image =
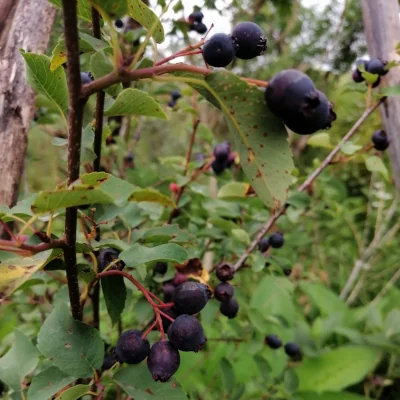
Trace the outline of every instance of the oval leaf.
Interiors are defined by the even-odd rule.
[[[77,385],[70,388],[65,391],[59,396],[55,399],[58,400],[75,400],[79,399],[85,394],[90,391],[91,385]]]

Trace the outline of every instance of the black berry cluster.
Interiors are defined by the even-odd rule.
[[[200,11],[194,11],[193,13],[189,15],[188,19],[189,25],[189,30],[192,31],[196,31],[197,33],[204,34],[207,32],[207,27],[202,21],[204,17],[204,14]]]
[[[228,281],[234,279],[235,271],[232,265],[228,263],[222,263],[216,268],[216,273],[217,279],[222,282],[216,286],[214,290],[214,295],[217,300],[221,302],[220,307],[221,313],[231,319],[236,317],[238,313],[239,309],[239,305],[237,301],[233,296],[234,292],[232,285]]]
[[[284,350],[285,352],[292,360],[297,361],[301,361],[302,359],[302,352],[300,348],[296,343],[292,342],[289,342],[284,345]],[[282,342],[280,338],[276,335],[274,334],[270,334],[265,337],[264,342],[269,347],[274,350],[278,349],[282,347]]]
[[[176,89],[171,92],[171,98],[168,103],[168,105],[170,108],[174,108],[176,106],[178,99],[182,97],[182,96],[179,90]]]
[[[271,247],[277,249],[283,247],[285,241],[284,238],[283,234],[280,232],[275,232],[269,236],[262,239],[260,241],[258,245],[260,252],[266,252],[270,246]]]
[[[232,151],[230,143],[226,142],[222,142],[224,143],[219,144],[214,147],[213,154],[215,158],[211,165],[211,167],[215,174],[221,174],[226,168],[230,168],[235,162],[236,154]]]
[[[330,103],[325,94],[315,88],[313,81],[305,74],[299,71],[292,69],[288,69],[280,72],[271,79],[265,92],[265,97],[269,110],[274,114],[281,118],[286,126],[294,132],[302,135],[311,134],[322,129],[329,129],[336,118],[332,103]]]
[[[385,131],[383,130],[378,130],[373,133],[372,137],[372,141],[374,145],[374,148],[379,151],[384,151],[388,148],[390,144],[389,139]]]
[[[378,58],[372,58],[369,60],[361,59],[356,62],[356,68],[353,70],[352,75],[354,82],[359,83],[366,81],[362,74],[363,72],[367,72],[371,74],[378,75],[378,77],[371,87],[377,87],[380,83],[381,79],[380,77],[385,75],[390,71],[386,68],[388,63]]]
[[[252,22],[242,22],[235,26],[231,34],[230,35],[219,33],[212,36],[205,44],[203,48],[203,55],[206,63],[214,67],[224,67],[231,63],[235,57],[246,60],[254,58],[263,54],[267,48],[267,40],[263,31],[258,25]]]

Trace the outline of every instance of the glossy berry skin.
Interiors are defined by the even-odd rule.
[[[228,317],[230,319],[234,318],[237,316],[239,309],[239,305],[235,298],[232,297],[229,301],[225,302],[221,302],[220,307],[220,311],[223,315]]]
[[[173,108],[175,107],[177,103],[176,102],[176,101],[171,99],[168,103],[168,107]]]
[[[268,249],[270,246],[269,239],[268,237],[264,237],[263,240],[262,238],[258,244],[259,251],[263,253],[268,250]]]
[[[156,381],[165,382],[169,381],[174,374],[178,370],[180,363],[180,358],[179,351],[174,348],[169,341],[161,340],[163,341],[156,342],[151,348],[150,353],[147,359],[147,365],[152,377]]]
[[[117,28],[121,28],[125,25],[124,24],[122,20],[119,19],[115,21],[115,25]]]
[[[300,361],[302,358],[302,353],[300,348],[296,343],[290,342],[288,343],[286,343],[284,347],[285,352],[288,356],[297,361]]]
[[[194,22],[201,23],[204,17],[204,14],[200,11],[196,11],[192,13],[191,13],[188,18],[189,20]]]
[[[361,72],[357,69],[357,68],[353,70],[352,74],[352,78],[354,82],[359,83],[363,82],[364,80],[364,79]]]
[[[122,333],[117,342],[116,349],[115,351],[117,360],[124,362],[128,364],[137,364],[144,360],[149,354],[150,350],[150,345],[147,339],[142,337],[142,331],[132,329]]]
[[[201,23],[197,23],[194,25],[194,29],[197,33],[201,34],[205,34],[206,33],[208,29],[206,25],[200,22]]]
[[[173,298],[174,306],[178,314],[186,314],[191,315],[195,314],[199,312],[204,308],[207,303],[209,299],[210,295],[209,289],[203,284],[198,282],[194,282],[188,281],[178,286],[175,290]]]
[[[181,273],[177,272],[179,273],[176,273],[173,279],[172,283],[176,286],[178,286],[182,284],[183,283],[188,281],[188,278],[186,274]]]
[[[93,80],[93,75],[89,72],[82,72],[80,73],[81,79],[81,83],[84,84],[82,85],[91,83],[94,79]]]
[[[203,328],[200,322],[194,317],[190,315],[183,314],[177,317],[173,323],[169,326],[168,331],[168,337],[170,342],[176,349],[187,352],[192,351],[197,352],[203,348],[207,340],[204,334]]]
[[[269,346],[269,347],[273,349],[277,349],[281,347],[282,346],[282,342],[278,336],[273,334],[272,334],[265,336],[265,344]]]
[[[217,279],[218,278],[221,282],[225,282],[233,279],[235,273],[234,269],[232,265],[228,263],[222,263],[217,267],[216,272]]]
[[[213,152],[213,154],[216,160],[221,163],[224,163],[228,161],[229,155],[231,151],[231,147],[229,143],[228,142],[225,142],[218,144],[214,147]]]
[[[119,256],[120,252],[118,250],[111,248],[106,248],[100,250],[97,256],[98,268],[100,272],[104,270],[108,265],[114,261],[119,258]],[[120,260],[120,261],[108,269],[111,270],[120,270],[120,271],[125,267],[125,263],[124,262]]]
[[[279,232],[274,232],[269,238],[269,244],[274,248],[281,248],[284,244],[284,239],[283,234]]]
[[[372,74],[377,74],[380,76],[386,75],[389,72],[384,67],[388,64],[377,58],[371,58],[368,63],[366,67],[366,71]]]
[[[236,48],[236,57],[242,59],[246,60],[254,58],[261,55],[266,51],[267,47],[267,40],[263,31],[258,25],[252,22],[242,22],[235,26],[231,34],[235,44]]]
[[[229,301],[233,296],[234,291],[232,285],[228,284],[230,283],[223,282],[216,286],[214,291],[214,295],[216,299],[222,302]]]
[[[236,153],[234,152],[230,152],[229,157],[228,155],[228,159],[226,163],[227,168],[228,168],[232,167],[235,163],[236,159]]]
[[[113,355],[113,352],[110,353],[105,355],[103,363],[101,369],[102,371],[109,370],[117,361],[117,360],[114,353]]]
[[[164,275],[167,271],[168,268],[168,264],[165,262],[157,262],[154,267],[154,272],[158,274]]]
[[[176,286],[171,282],[167,282],[163,284],[164,301],[168,303],[168,302],[172,302],[172,301]]]
[[[227,167],[226,162],[220,162],[216,160],[215,160],[211,163],[211,167],[213,171],[216,175],[220,175],[226,168]]]
[[[224,67],[231,63],[235,56],[236,51],[231,36],[221,33],[219,33],[212,36],[205,44],[203,48],[203,53],[204,59],[206,63],[214,67]]]
[[[377,80],[372,84],[372,88],[375,88],[380,85],[381,81],[380,75]]]
[[[177,100],[182,97],[182,96],[179,90],[176,89],[171,92],[171,99],[176,101]]]
[[[387,135],[385,131],[383,130],[376,130],[372,136],[372,141],[374,145],[374,148],[379,151],[383,151],[387,149],[388,148],[390,143]]]

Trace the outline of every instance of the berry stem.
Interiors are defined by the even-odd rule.
[[[162,322],[161,315],[161,311],[157,309],[155,309],[155,314],[157,324],[158,323],[160,334],[161,332],[161,338],[164,342],[165,338],[165,334]]]
[[[156,320],[155,320],[146,331],[142,334],[142,338],[145,339],[150,332],[158,325],[158,321]]]
[[[160,314],[172,322],[174,322],[174,319],[167,314],[160,310],[158,310],[159,314]]]

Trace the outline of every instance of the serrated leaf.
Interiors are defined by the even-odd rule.
[[[313,391],[318,393],[326,391],[337,392],[362,380],[369,372],[373,371],[379,360],[379,350],[373,347],[359,346],[344,346],[324,353],[317,357],[305,359],[301,365],[295,370],[299,379],[299,391]]]
[[[371,172],[379,172],[388,182],[389,178],[389,174],[387,169],[384,163],[380,157],[374,155],[372,156],[365,157],[365,162],[367,170]]]
[[[163,119],[167,119],[166,115],[159,104],[150,96],[147,93],[137,89],[127,88],[120,93],[115,101],[104,113],[105,116],[136,115],[141,115],[155,117]]]
[[[38,349],[43,355],[52,360],[53,364],[62,371],[69,375],[81,378],[91,377],[96,369],[100,368],[104,359],[104,343],[96,329],[79,321],[74,320],[70,315],[69,309],[66,303],[59,301],[52,312],[45,321],[40,330],[38,336]]]
[[[52,252],[51,249],[37,254],[31,257],[9,259],[0,263],[0,305],[3,300],[14,292],[20,286],[31,278],[33,274],[42,268],[46,263]]]
[[[109,276],[101,279],[101,284],[104,297],[108,313],[111,319],[113,326],[120,321],[121,314],[125,307],[125,303],[127,294],[124,278],[121,276]]]
[[[2,381],[12,388],[15,392],[20,392],[22,388],[22,384],[24,377],[33,371],[37,366],[39,359],[39,354],[35,347],[28,338],[23,333],[18,330],[15,330],[15,339],[12,347],[0,360],[0,380]]]
[[[141,364],[139,365],[132,365],[120,370],[116,372],[113,378],[120,387],[130,396],[135,399],[146,400],[187,400],[188,398],[179,383],[173,378],[169,381],[165,383],[158,382],[154,382],[146,365]]]
[[[91,387],[91,385],[84,385],[80,384],[82,385],[77,385],[70,388],[65,391],[59,396],[55,399],[58,400],[75,400],[79,399],[85,394],[90,391]]]
[[[228,199],[245,198],[250,186],[249,184],[242,182],[231,182],[227,184],[226,184],[220,188],[218,192],[217,197],[223,199]]]
[[[143,27],[152,32],[152,36],[158,44],[164,42],[164,29],[161,23],[157,17],[152,10],[148,7],[140,0],[128,0],[128,12],[129,16],[140,23]]]
[[[69,384],[77,379],[68,375],[63,372],[55,366],[51,366],[46,368],[33,378],[32,382],[28,390],[28,400],[41,400],[48,399]]]
[[[78,16],[82,19],[87,20],[85,21],[91,22],[91,6],[89,1],[87,0],[78,0],[77,4],[78,10]],[[60,8],[62,8],[62,0],[49,0],[49,2],[55,5]]]
[[[151,248],[136,244],[127,250],[120,253],[120,259],[124,261],[126,265],[132,267],[154,261],[168,261],[175,262],[181,264],[188,258],[188,254],[184,248],[176,244],[170,243],[172,244],[165,244]]]
[[[51,101],[59,109],[61,113],[66,113],[68,109],[69,98],[65,71],[61,66],[52,72],[50,69],[50,59],[46,55],[33,53],[21,52],[26,62],[27,68],[27,80],[34,90],[43,95]]]

